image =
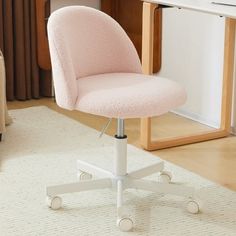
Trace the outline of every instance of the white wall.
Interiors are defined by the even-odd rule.
[[[177,110],[180,113],[213,126],[218,126],[220,122],[221,96],[221,89],[223,74],[224,27],[225,19],[219,17],[197,12],[175,9],[164,9],[163,26],[163,63],[160,75],[166,77],[170,78],[182,84],[186,89],[188,94],[188,98],[187,102],[184,106]]]

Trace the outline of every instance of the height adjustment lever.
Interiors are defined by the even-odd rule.
[[[112,118],[109,118],[107,123],[106,123],[102,129],[101,134],[100,132],[99,138],[101,138],[106,131],[107,129],[110,125],[112,121]]]

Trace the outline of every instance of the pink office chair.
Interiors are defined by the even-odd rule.
[[[53,209],[59,209],[63,203],[58,195],[66,193],[108,188],[117,188],[117,202],[118,216],[117,225],[123,231],[130,231],[133,227],[132,219],[123,215],[122,207],[123,203],[123,193],[125,189],[133,188],[156,192],[173,194],[189,198],[187,208],[190,213],[198,213],[199,205],[194,198],[194,188],[171,184],[171,174],[165,171],[163,162],[135,171],[127,174],[127,137],[124,131],[124,119],[158,116],[183,104],[186,99],[186,94],[183,88],[176,83],[167,79],[143,75],[138,55],[132,43],[119,24],[106,14],[94,9],[78,6],[73,6],[58,10],[51,15],[48,24],[48,33],[56,99],[58,105],[69,110],[75,110],[111,118],[117,118],[117,133],[115,137],[115,159],[114,168],[111,172],[79,160],[77,164],[80,172],[80,181],[69,184],[47,187],[47,203]],[[143,178],[159,171],[161,181],[150,181]],[[92,175],[102,177],[97,179],[91,180]]]

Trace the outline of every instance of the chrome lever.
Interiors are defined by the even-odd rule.
[[[100,132],[99,138],[101,138],[106,131],[107,129],[110,125],[112,121],[112,117],[111,119],[110,117],[108,121],[102,129],[101,134]]]

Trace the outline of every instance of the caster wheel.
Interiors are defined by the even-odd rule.
[[[133,227],[133,222],[130,218],[126,217],[124,217],[117,220],[117,225],[121,231],[126,232],[131,231]]]
[[[196,214],[200,212],[200,204],[195,200],[190,199],[187,204],[187,210],[189,213]]]
[[[52,210],[56,210],[60,209],[62,205],[62,201],[61,197],[56,196],[54,197],[47,197],[46,201],[49,208],[54,209]]]
[[[166,171],[162,171],[159,176],[159,182],[164,183],[170,183],[172,178],[172,174],[170,172]]]
[[[92,179],[92,175],[86,172],[81,171],[79,170],[77,174],[77,178],[80,180],[91,180]]]

